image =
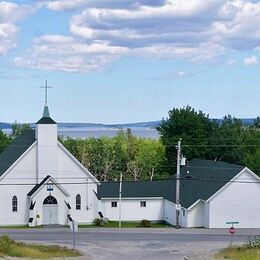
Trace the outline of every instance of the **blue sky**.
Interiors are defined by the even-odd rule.
[[[44,99],[44,91],[39,88],[47,78],[50,85],[54,87],[49,93],[49,104],[52,116],[58,122],[86,122],[119,123],[158,120],[167,115],[169,109],[189,105],[206,113],[211,117],[220,118],[227,114],[239,117],[255,117],[260,115],[260,75],[259,71],[260,29],[260,5],[259,1],[238,0],[102,0],[8,1],[0,1],[0,122],[34,122],[41,116]]]

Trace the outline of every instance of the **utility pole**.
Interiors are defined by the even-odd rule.
[[[182,140],[181,138],[178,142],[177,149],[177,163],[176,180],[176,228],[180,228],[180,212],[181,208],[180,201],[180,175],[181,157],[181,140]]]
[[[120,175],[120,180],[119,195],[119,228],[121,228],[121,212],[122,206],[121,208],[122,200],[122,172]]]

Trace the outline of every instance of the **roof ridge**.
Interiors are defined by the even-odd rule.
[[[193,158],[193,159],[189,161],[189,164],[193,163],[197,161],[198,162],[203,162],[207,163],[206,162],[214,164],[225,164],[235,166],[242,167],[246,167],[246,166],[238,164],[236,164],[224,161],[218,161],[206,159]]]

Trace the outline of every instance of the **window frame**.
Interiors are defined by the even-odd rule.
[[[43,202],[43,205],[57,205],[58,203],[58,202],[55,197],[54,197],[50,195],[46,197]]]
[[[117,208],[117,201],[111,201],[111,208]]]
[[[147,204],[146,201],[140,201],[140,207],[142,208],[146,208]]]
[[[82,195],[78,194],[76,196],[76,210],[81,210],[81,196]]]
[[[12,212],[18,212],[18,199],[16,195],[15,194],[12,198]]]

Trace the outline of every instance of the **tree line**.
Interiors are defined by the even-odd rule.
[[[168,117],[162,120],[157,129],[160,135],[159,140],[144,138],[139,138],[133,135],[130,129],[126,131],[120,130],[116,136],[110,137],[75,139],[64,137],[59,137],[60,142],[98,179],[102,181],[118,181],[121,172],[125,180],[149,180],[164,179],[175,173],[176,165],[176,145],[178,140],[182,138],[182,151],[184,156],[189,160],[196,158],[228,162],[247,166],[256,173],[260,175],[260,118],[257,117],[253,125],[244,125],[241,120],[229,115],[225,116],[222,120],[214,120],[201,111],[197,111],[189,106],[180,109],[174,108],[168,112]],[[29,125],[22,125],[15,123],[12,127],[12,131],[9,136],[0,130],[0,152],[18,135],[25,129],[29,129]]]
[[[163,166],[166,159],[164,146],[161,141],[157,140],[142,138],[138,138],[132,134],[131,130],[127,128],[127,131],[119,131],[116,136],[110,138],[108,137],[80,139],[64,138],[60,137],[60,140],[65,147],[99,180],[104,181],[114,180],[115,181],[119,180],[120,175],[122,172],[124,180],[151,180],[164,178],[168,175]]]
[[[224,116],[223,120],[214,120],[201,111],[196,111],[189,106],[179,109],[174,108],[168,112],[168,117],[161,122],[157,129],[160,132],[161,140],[165,148],[168,170],[176,165],[176,143],[181,137],[182,141],[182,150],[185,157],[189,160],[196,158],[213,160],[218,161],[223,161],[235,164],[243,165],[248,167],[256,173],[260,175],[260,119],[258,116],[252,125],[244,125],[241,120],[230,115]]]

